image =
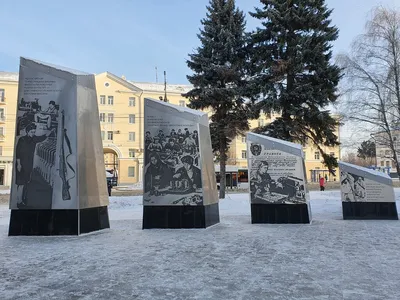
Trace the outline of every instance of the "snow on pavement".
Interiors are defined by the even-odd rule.
[[[400,281],[398,250],[400,246],[400,221],[348,221],[342,220],[339,191],[311,192],[313,224],[251,224],[248,194],[231,194],[220,202],[221,223],[206,229],[172,230],[141,230],[142,210],[141,197],[111,197],[109,209],[112,229],[78,237],[7,237],[9,215],[7,205],[0,206],[0,299],[225,299],[294,299],[299,300],[324,299],[381,299],[400,300],[398,285]],[[400,190],[396,188],[396,198],[400,197]]]

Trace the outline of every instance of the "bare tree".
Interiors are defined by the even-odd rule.
[[[357,165],[359,166],[368,167],[370,166],[369,162],[364,159],[360,158],[355,152],[350,152],[343,155],[343,157],[341,159],[342,161]]]
[[[344,79],[345,97],[343,112],[348,120],[355,121],[365,130],[369,130],[374,139],[377,146],[385,147],[391,150],[391,158],[395,163],[397,172],[400,176],[399,155],[399,150],[396,146],[396,133],[399,129],[400,123],[399,119],[400,113],[400,10],[378,7],[372,11],[372,16],[366,25],[365,32],[353,42],[351,54],[338,55],[338,63],[345,71]]]

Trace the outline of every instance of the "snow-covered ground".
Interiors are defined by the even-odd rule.
[[[142,182],[138,182],[138,183],[132,185],[120,186],[115,187],[115,189],[123,191],[138,190],[142,190],[143,188],[143,184]]]
[[[250,209],[247,194],[232,194],[220,202],[221,223],[206,229],[174,230],[141,230],[142,212],[141,197],[111,197],[109,209],[111,228],[102,232],[76,237],[7,237],[9,214],[7,205],[0,206],[0,299],[268,299],[300,299],[358,299],[362,300],[377,299],[400,300],[400,262],[399,256],[400,240],[400,221],[346,221],[342,219],[339,191],[311,192],[311,201],[313,220],[311,225],[284,224],[280,225],[265,224],[253,226],[250,221]],[[396,197],[400,201],[400,189],[396,189]]]

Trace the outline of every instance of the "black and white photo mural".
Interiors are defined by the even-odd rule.
[[[21,58],[20,64],[18,97],[17,101],[14,164],[10,200],[11,217],[10,222],[9,235],[75,235],[109,227],[107,206],[108,200],[97,99],[94,75],[29,59]]]
[[[343,162],[339,162],[341,193],[343,212],[344,219],[398,219],[393,184],[391,177],[388,174],[371,169]]]
[[[218,210],[218,200],[211,142],[208,117],[205,113],[156,100],[145,98],[145,112],[144,127],[145,131],[144,142],[144,156],[145,160],[143,173],[144,185],[143,205],[149,216],[154,211],[155,207],[165,207],[159,209],[169,213],[174,211],[173,207],[198,207],[198,213],[211,205]],[[149,221],[148,225],[153,220],[149,217],[144,219]],[[171,224],[165,224],[158,227],[167,227]],[[145,229],[154,225],[144,226]],[[149,207],[154,207],[152,211]],[[186,226],[191,226],[186,222]]]
[[[76,194],[77,185],[74,179],[76,172],[76,153],[71,149],[76,149],[76,135],[73,131],[76,123],[76,110],[73,102],[74,88],[73,82],[53,75],[43,70],[21,66],[20,71],[20,82],[17,108],[14,169],[12,183],[10,205],[10,209],[70,209],[79,208],[75,197],[70,196]]]
[[[249,177],[250,187],[250,199],[253,209],[261,208],[255,204],[264,205],[294,205],[299,204],[308,206],[309,196],[305,172],[304,157],[302,146],[261,135],[249,132],[247,136]],[[281,221],[286,224],[286,219]]]
[[[144,200],[150,204],[165,205],[163,204],[184,205],[202,205],[202,181],[200,167],[199,137],[196,125],[187,121],[175,118],[172,126],[166,125],[162,126],[148,127],[145,136],[146,141],[145,145],[146,149],[144,173],[145,178],[144,195]],[[157,117],[148,119],[148,123],[157,122]]]

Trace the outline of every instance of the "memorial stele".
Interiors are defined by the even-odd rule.
[[[252,223],[311,223],[311,212],[309,202],[309,193],[307,187],[303,150],[301,145],[273,138],[267,136],[249,132],[247,135],[247,153],[249,174],[251,212]]]
[[[341,196],[344,219],[398,219],[395,197],[392,178],[386,173],[344,162],[339,162]]]
[[[106,228],[109,228],[108,209],[109,201],[108,197],[96,91],[94,75],[21,57],[20,64],[16,124],[14,162],[10,201],[11,216],[9,230],[9,235],[77,235]]]
[[[219,222],[218,194],[214,166],[214,156],[212,150],[208,117],[206,113],[148,98],[144,98],[144,141],[145,147],[144,151],[143,188],[143,228],[206,228]]]

